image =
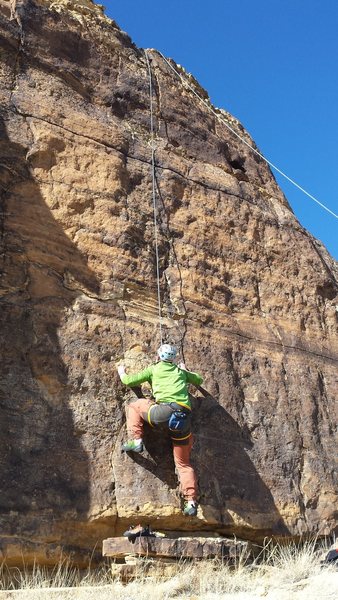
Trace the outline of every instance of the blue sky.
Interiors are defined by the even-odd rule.
[[[285,173],[337,214],[338,208],[338,0],[219,0],[169,0],[110,0],[105,2],[106,13],[118,23],[140,47],[158,49],[190,71],[207,90],[213,103],[236,116],[252,136],[262,153]],[[277,179],[301,224],[326,245],[331,255],[338,259],[338,219],[330,215],[276,173]]]

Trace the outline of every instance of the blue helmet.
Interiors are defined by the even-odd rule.
[[[176,358],[177,354],[177,348],[174,346],[170,344],[162,344],[158,350],[158,355],[161,361],[172,361]]]

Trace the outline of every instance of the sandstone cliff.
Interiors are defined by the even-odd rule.
[[[102,539],[120,532],[128,522],[143,521],[165,529],[210,530],[259,540],[266,535],[327,534],[335,528],[337,507],[335,397],[337,393],[337,266],[325,249],[298,223],[267,165],[221,125],[188,89],[184,88],[156,51],[150,52],[154,86],[161,290],[166,338],[178,344],[188,365],[204,374],[208,399],[194,392],[194,464],[199,477],[200,509],[197,520],[182,519],[169,442],[148,434],[146,455],[135,459],[119,454],[120,443],[125,434],[124,401],[133,397],[119,382],[114,365],[122,358],[132,370],[152,362],[159,341],[153,221],[148,73],[144,53],[90,0],[0,2],[1,98],[0,118],[1,270],[1,363],[0,546],[9,563],[32,558],[53,563],[63,550],[80,563]],[[248,134],[236,120],[223,111],[224,118],[253,145]],[[192,77],[188,78],[199,94],[206,96]]]

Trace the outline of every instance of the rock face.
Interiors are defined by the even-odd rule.
[[[268,535],[328,534],[336,525],[337,508],[335,397],[337,393],[337,265],[322,246],[298,223],[267,165],[226,129],[179,80],[156,51],[149,51],[153,81],[161,295],[165,338],[178,344],[188,366],[204,375],[208,399],[194,390],[194,447],[192,457],[199,479],[200,503],[198,519],[182,518],[169,441],[147,431],[146,455],[134,459],[120,454],[120,443],[125,435],[124,402],[134,395],[120,384],[114,365],[122,358],[132,371],[152,362],[159,340],[152,199],[149,80],[145,54],[90,1],[0,1],[1,95],[0,185],[1,203],[1,357],[0,546],[9,563],[36,557],[41,561],[54,562],[63,550],[81,564],[101,540],[118,534],[131,522],[145,522],[170,530],[206,530],[258,540]],[[252,145],[252,140],[236,120],[222,110],[223,118]],[[177,66],[199,95],[207,94]]]

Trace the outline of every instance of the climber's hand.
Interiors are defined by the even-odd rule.
[[[122,364],[117,367],[118,375],[119,373],[120,378],[126,373],[125,368],[126,367]]]
[[[187,369],[184,362],[180,362],[178,366],[183,370],[187,370]]]

